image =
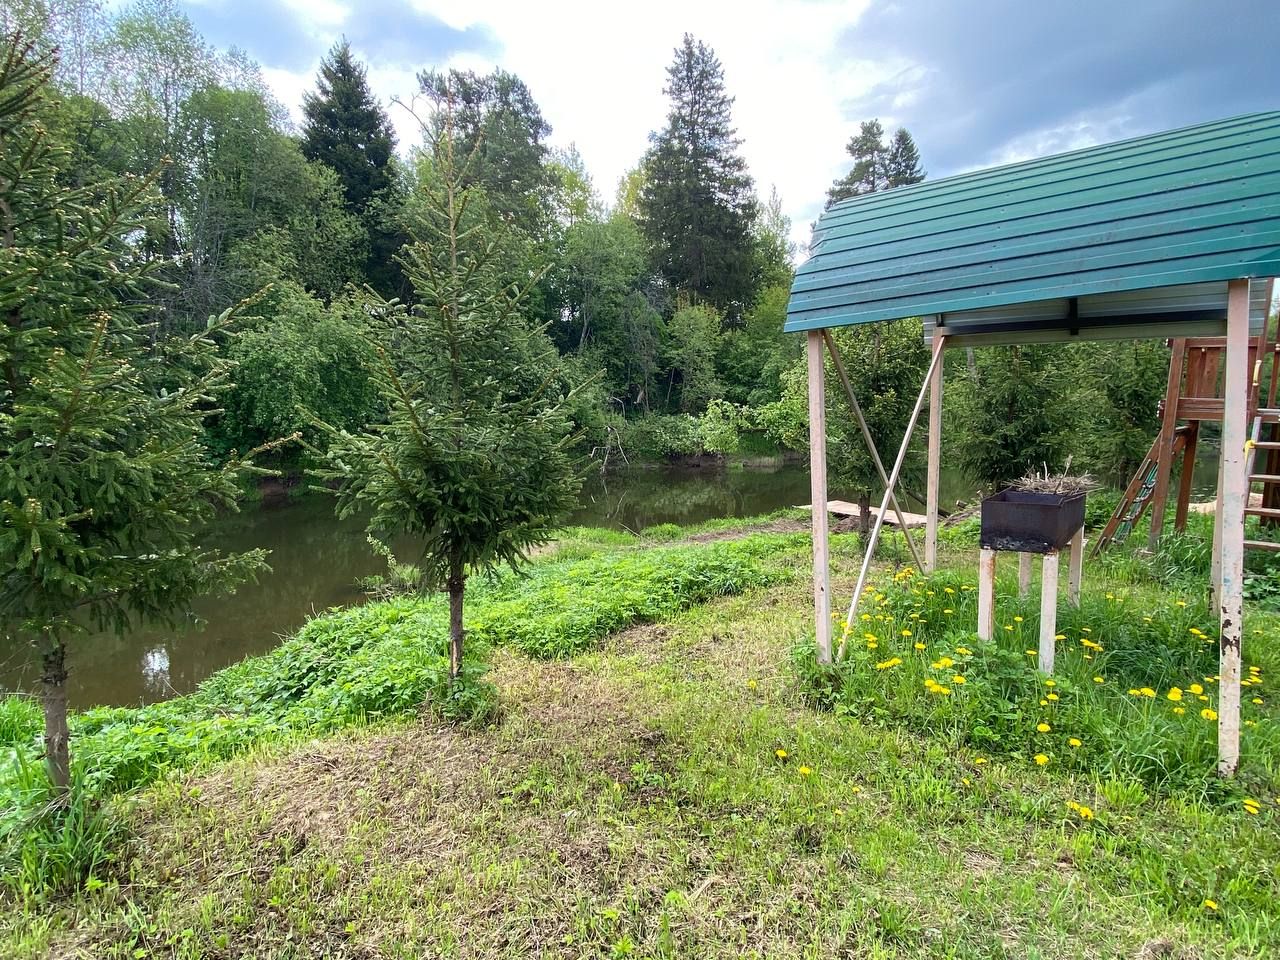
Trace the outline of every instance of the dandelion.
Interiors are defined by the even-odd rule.
[[[779,748],[775,750],[775,756],[780,760],[784,760],[788,758],[788,753],[785,749]]]
[[[1066,634],[1056,634],[1054,639],[1058,641],[1067,639]]]
[[[1182,690],[1176,686],[1171,688],[1170,688],[1166,695],[1167,699],[1174,702],[1179,702],[1182,698]]]
[[[1047,707],[1050,702],[1046,699],[1042,698],[1039,702],[1039,705],[1043,707]]]
[[[900,634],[904,637],[912,637],[912,632],[908,629],[903,629]]]
[[[1143,696],[1149,698],[1155,698],[1156,694],[1153,688],[1147,687],[1142,687],[1139,692]]]
[[[954,613],[954,610],[951,608],[944,608],[942,612],[946,615],[950,615]]]
[[[1209,708],[1203,708],[1200,712],[1201,717],[1207,721],[1212,721],[1217,720],[1218,716],[1215,710]]]
[[[1073,737],[1068,739],[1068,745],[1073,748],[1078,748],[1082,746],[1082,741],[1078,738]]]
[[[927,648],[926,644],[922,642],[917,642],[913,644],[914,649],[923,651]]]
[[[1024,617],[1020,616],[1016,616],[1015,615],[1014,620],[1017,624],[1023,622]]]
[[[749,679],[746,684],[748,689],[754,691],[758,688],[758,682],[754,679]]]
[[[839,808],[835,808],[833,811],[833,815],[837,817],[843,817],[844,813],[843,809]]]
[[[1094,676],[1092,679],[1095,684],[1101,684],[1105,683],[1105,678],[1101,676]]]
[[[958,685],[962,685],[966,683],[966,679],[963,675],[957,674],[951,678],[951,683]]]
[[[979,756],[974,758],[975,765],[980,765],[988,763],[987,758]],[[1280,803],[1280,798],[1277,798],[1277,802]]]
[[[955,651],[956,655],[967,656],[972,655],[972,651],[965,647],[958,647]]]
[[[1011,631],[1014,629],[1012,624],[1007,624],[1003,626],[1006,631]]]
[[[1203,902],[1202,907],[1211,911],[1218,911],[1219,908],[1217,902],[1211,899],[1206,898]]]
[[[1048,693],[1046,699],[1049,702],[1055,702],[1059,700],[1059,695],[1055,693]]]
[[[1092,632],[1091,628],[1087,627],[1080,627],[1081,631],[1086,633],[1090,633]]]
[[[1261,697],[1255,697],[1250,700],[1255,705],[1259,705],[1259,706],[1263,705],[1264,701]]]
[[[1181,707],[1182,706],[1178,706],[1173,708],[1173,713],[1177,715],[1185,714],[1185,708]]]
[[[1140,696],[1140,691],[1136,688],[1131,688],[1126,692],[1131,696]]]
[[[1025,650],[1026,655],[1031,656],[1036,656],[1039,651],[1032,649]]]
[[[1091,808],[1086,805],[1079,805],[1076,811],[1083,820],[1091,820],[1094,818],[1094,814]]]
[[[801,765],[796,769],[800,776],[804,777],[808,777],[812,772],[811,768],[805,765]]]
[[[859,785],[855,785],[850,788],[850,792],[853,794],[857,794],[861,792],[863,788]]]
[[[1046,766],[1049,762],[1049,757],[1042,753],[1034,755],[1034,762],[1039,766]]]
[[[1251,815],[1258,815],[1260,811],[1260,802],[1252,798],[1245,798],[1242,802],[1245,812]]]
[[[1046,733],[1050,732],[1052,728],[1050,724],[1043,722],[1038,723],[1036,728],[1038,732],[1042,733]]]
[[[1175,605],[1181,608],[1185,608],[1187,605],[1186,601],[1182,600],[1175,601]]]
[[[901,658],[895,656],[875,664],[875,670],[883,670],[890,669],[902,663]]]
[[[1056,686],[1056,681],[1052,679],[1047,679],[1044,681],[1044,685],[1049,688],[1052,688]]]
[[[944,593],[949,594],[954,594],[955,590],[950,587],[944,587]]]

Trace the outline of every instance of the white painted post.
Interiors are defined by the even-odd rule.
[[[1073,536],[1069,546],[1069,565],[1068,600],[1074,606],[1079,607],[1085,543],[1084,538],[1084,531],[1082,526]]]
[[[980,639],[990,641],[994,635],[996,562],[996,551],[990,548],[982,547],[980,553],[978,595],[978,634]]]
[[[1211,555],[1211,572],[1209,588],[1209,598],[1211,606],[1216,606],[1220,595],[1222,543],[1223,492],[1225,480],[1224,473],[1226,445],[1224,437],[1220,447],[1214,510],[1214,522]]]
[[[808,384],[813,555],[813,563],[816,654],[819,664],[829,664],[832,659],[832,628],[830,585],[828,496],[827,491],[825,379],[822,331],[810,330],[807,336]]]
[[[943,364],[938,362],[930,382],[928,430],[926,495],[925,572],[932,573],[937,568],[937,551],[940,475],[941,470],[940,451],[942,424]],[[942,335],[935,330],[934,337],[941,341]]]
[[[1019,552],[1018,557],[1018,590],[1019,598],[1024,598],[1028,595],[1030,588],[1032,569],[1032,559],[1031,554],[1024,552]]]
[[[1042,563],[1041,602],[1038,664],[1041,670],[1051,675],[1054,670],[1055,656],[1056,618],[1059,571],[1059,555],[1056,551],[1044,555]]]
[[[1235,774],[1239,762],[1241,647],[1243,628],[1243,569],[1245,512],[1248,486],[1245,470],[1246,460],[1245,450],[1250,384],[1248,365],[1249,333],[1249,280],[1237,280],[1229,282],[1225,372],[1225,398],[1222,437],[1220,503],[1218,544],[1220,548],[1218,593],[1220,645],[1218,721],[1219,775],[1229,777]]]

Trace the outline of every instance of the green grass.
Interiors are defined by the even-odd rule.
[[[1280,806],[1268,795],[1258,815],[1245,814],[1235,790],[1210,790],[1210,768],[1153,778],[1127,766],[1106,770],[1103,739],[1094,753],[1038,766],[1029,758],[1042,747],[1019,719],[1002,718],[995,743],[975,745],[964,718],[910,713],[958,703],[957,694],[925,700],[905,686],[881,692],[888,711],[813,709],[812,671],[795,672],[792,650],[813,636],[804,538],[773,536],[746,541],[728,564],[723,543],[675,547],[657,563],[649,550],[618,544],[605,556],[544,561],[523,587],[504,579],[487,586],[476,610],[504,602],[508,620],[537,618],[545,607],[584,596],[583,614],[564,621],[566,645],[518,632],[494,639],[555,657],[537,660],[513,645],[487,649],[502,717],[477,728],[412,715],[336,730],[319,740],[276,739],[195,775],[169,776],[111,806],[132,838],[73,895],[54,898],[11,896],[0,926],[0,954],[27,957],[496,957],[1267,957],[1280,946]],[[1141,711],[1170,710],[1165,682],[1200,666],[1207,645],[1180,636],[1199,612],[1143,583],[1107,579],[1086,566],[1086,603],[1076,621],[1064,614],[1059,734],[1076,695],[1117,710],[1116,727],[1132,727]],[[630,628],[592,610],[593,602],[650,576],[697,603],[655,601]],[[1068,684],[1075,659],[1115,675],[1141,669],[1163,696],[1148,698]],[[1014,704],[1047,689],[1020,658],[986,676],[973,647],[964,687],[1008,683]],[[927,587],[906,577],[876,610],[933,620]],[[1274,617],[1251,617],[1245,657],[1269,676],[1276,653]],[[833,549],[839,596],[846,599],[858,560],[851,537],[836,537]],[[1112,634],[1090,663],[1072,631],[1100,623]],[[953,548],[948,584],[960,594],[972,556]],[[718,556],[714,574],[694,575],[686,564],[700,552]],[[973,610],[956,604],[951,615],[971,623]],[[1011,636],[995,645],[1016,654]],[[903,666],[877,671],[885,682]],[[1016,613],[1007,594],[1000,613]]]

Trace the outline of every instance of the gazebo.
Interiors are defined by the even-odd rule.
[[[1251,337],[1266,329],[1273,277],[1280,275],[1280,111],[1228,119],[848,199],[825,210],[817,224],[810,258],[797,270],[784,329],[807,334],[811,460],[814,596],[818,661],[833,660],[827,481],[824,349],[829,350],[855,416],[862,420],[853,386],[828,331],[832,328],[921,316],[932,345],[931,361],[892,468],[885,470],[863,425],[885,488],[850,611],[857,607],[887,510],[897,508],[895,488],[924,401],[929,398],[924,570],[936,566],[943,354],[945,348],[1133,338],[1225,337],[1223,413],[1211,590],[1219,611],[1220,700],[1218,714],[1219,773],[1231,776],[1238,765],[1245,511],[1248,497],[1250,386],[1258,372],[1247,369]]]

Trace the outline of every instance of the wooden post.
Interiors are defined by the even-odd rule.
[[[1218,546],[1220,551],[1218,592],[1220,647],[1218,721],[1219,776],[1234,776],[1239,760],[1241,647],[1243,628],[1243,569],[1245,508],[1248,491],[1245,444],[1250,387],[1247,367],[1249,344],[1249,280],[1234,280],[1228,286],[1224,421],[1222,427],[1222,457]]]
[[[807,346],[808,372],[808,394],[810,429],[810,457],[815,627],[817,659],[820,664],[829,664],[832,659],[832,624],[830,591],[829,528],[827,485],[825,379],[822,330],[808,331]]]
[[[1025,598],[1028,594],[1030,590],[1032,567],[1032,555],[1023,551],[1018,554],[1018,592],[1019,598]]]
[[[1038,664],[1043,672],[1050,674],[1054,671],[1056,635],[1056,619],[1059,567],[1059,555],[1056,551],[1044,555],[1042,563],[1041,602]]]
[[[1181,473],[1175,515],[1175,531],[1180,532],[1185,531],[1194,477],[1194,471],[1200,421],[1191,421],[1185,429],[1185,439]]]
[[[1186,342],[1183,338],[1173,339],[1171,358],[1157,449],[1156,478],[1151,501],[1151,523],[1148,540],[1148,549],[1155,550],[1162,534],[1172,461],[1174,433],[1176,427],[1178,402],[1181,390]]]
[[[1069,546],[1069,563],[1068,600],[1074,606],[1079,607],[1085,542],[1083,526],[1074,535]]]
[[[996,550],[984,547],[980,552],[978,596],[978,634],[980,639],[990,641],[994,635],[996,556]]]
[[[925,556],[924,567],[926,572],[931,573],[937,568],[937,549],[940,476],[941,468],[940,451],[942,424],[942,404],[944,364],[939,362],[930,382],[927,452]],[[934,337],[941,341],[942,335],[935,331]]]

